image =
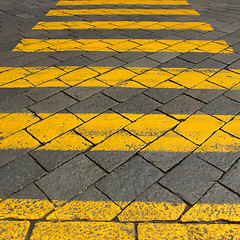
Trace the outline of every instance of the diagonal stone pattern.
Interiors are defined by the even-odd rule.
[[[16,26],[16,31],[9,31],[9,22],[3,21],[1,28],[2,38],[0,76],[0,119],[1,123],[0,158],[1,194],[0,211],[2,238],[31,239],[41,239],[45,237],[60,239],[70,227],[68,238],[75,239],[107,239],[108,234],[114,239],[160,239],[165,237],[194,238],[202,234],[207,238],[228,238],[230,233],[239,238],[238,224],[204,224],[224,219],[231,222],[239,222],[239,187],[235,180],[238,176],[239,154],[239,98],[240,66],[238,5],[234,2],[216,3],[192,1],[190,7],[186,1],[144,1],[140,4],[135,0],[126,4],[119,0],[111,4],[102,0],[87,1],[32,2],[26,1],[17,4],[13,1],[4,4],[2,15]],[[150,223],[155,220],[160,221],[168,220],[172,223]],[[201,222],[195,228],[190,222]],[[49,221],[62,220],[58,224]],[[187,222],[185,230],[181,222]],[[216,215],[208,220],[207,215]],[[27,210],[27,206],[31,206],[32,211]],[[227,197],[222,198],[223,191]],[[111,221],[107,222],[94,222],[90,221]]]

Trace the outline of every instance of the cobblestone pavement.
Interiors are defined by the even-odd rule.
[[[52,1],[48,0],[0,0],[0,208],[0,239],[136,239],[240,239],[240,124],[240,2],[232,0],[188,0],[111,0]]]

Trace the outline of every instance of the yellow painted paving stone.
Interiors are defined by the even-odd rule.
[[[225,49],[229,47],[225,41],[218,40],[220,41],[192,40],[158,40],[154,39],[150,40],[144,39],[104,39],[106,40],[98,39],[91,40],[87,39],[47,39],[43,41],[50,44],[52,48],[46,48],[42,47],[42,43],[37,39],[24,39],[12,50],[15,51],[31,52],[36,51],[42,52],[61,51],[115,51],[121,52],[128,51],[141,51],[156,52],[160,51],[175,52],[198,52],[197,48],[202,45],[206,46],[212,43],[218,46],[218,48],[213,48],[209,47],[205,52],[216,53]],[[26,45],[22,43],[25,41]],[[35,40],[36,44],[33,44]],[[27,44],[29,42],[32,44]]]
[[[129,5],[135,4],[140,5],[138,4],[155,5],[190,5],[186,2],[188,1],[175,0],[171,1],[173,0],[168,1],[164,0],[157,1],[155,0],[143,0],[145,1],[137,0],[128,1],[122,0],[115,0],[110,2],[106,0],[96,0],[88,1],[90,0],[74,1],[68,1],[62,0],[64,1],[60,1],[55,5],[94,5],[98,5],[105,4],[103,5],[110,4],[131,4]]]
[[[167,72],[161,70],[161,69],[154,68],[152,69],[132,78],[132,80],[136,81],[148,87],[153,87],[157,85],[162,82],[163,82],[173,76],[173,75]]]
[[[208,78],[208,76],[199,72],[195,71],[191,69],[189,70],[184,71],[177,75],[171,78],[171,80],[179,84],[184,86],[185,87],[190,88],[202,82]]]
[[[232,120],[228,123],[225,125],[224,126],[222,129],[227,132],[239,138],[240,138],[240,116],[238,115],[236,116],[235,116],[233,120]]]
[[[121,210],[119,206],[118,206],[113,202],[109,200],[110,201],[84,201],[74,200],[67,203],[63,206],[58,208],[52,213],[47,217],[47,220],[73,220],[78,219],[82,220],[101,221],[110,221],[117,215],[121,212]]]
[[[200,112],[197,112],[189,117],[188,119],[178,125],[175,130],[178,133],[197,144],[202,144],[206,139],[212,135],[212,133],[219,129],[219,128],[225,123],[209,115],[204,114]]]
[[[141,152],[186,152],[192,152],[197,146],[193,143],[187,140],[174,132],[170,131],[169,132],[162,136],[152,143],[142,150]]]
[[[28,81],[34,85],[36,85],[35,86],[43,83],[47,81],[52,79],[57,78],[62,75],[66,72],[56,67],[50,67],[34,73],[24,78],[24,79]]]
[[[25,128],[34,123],[35,123],[40,120],[39,118],[30,112],[26,112],[28,113],[15,113],[8,115],[5,117],[0,119],[0,139],[4,138],[14,133]]]
[[[74,71],[67,73],[59,78],[61,80],[67,84],[72,86],[80,83],[84,81],[85,80],[92,78],[98,75],[100,75],[95,71],[86,67],[84,67],[79,69],[78,69]]]
[[[48,16],[64,16],[85,15],[123,15],[127,14],[130,15],[134,15],[138,14],[145,15],[200,15],[195,10],[191,9],[140,9],[86,9],[58,9],[56,10],[51,10],[45,15]]]
[[[127,69],[123,68],[120,67],[112,70],[106,73],[104,73],[97,77],[96,78],[102,81],[107,84],[112,86],[117,84],[126,80],[128,80],[132,78],[137,75],[133,72]]]
[[[228,48],[228,51],[227,49],[226,52],[227,53],[234,53],[234,50],[231,48],[229,48],[228,47],[225,43],[224,41],[213,41],[215,42],[210,42],[205,45],[199,47],[198,49],[203,51],[206,52],[211,51],[217,53],[221,51],[223,53],[225,53],[224,48],[225,49]]]
[[[228,134],[222,131],[218,131],[213,135],[195,151],[196,153],[201,152],[217,152],[221,153],[234,152],[239,152],[240,150],[240,141],[239,139]]]
[[[238,195],[232,192],[221,185],[217,183],[203,196],[199,202],[198,202],[192,207],[181,217],[180,222],[212,222],[222,220],[233,222],[240,222],[240,203]]]
[[[44,150],[48,151],[50,150],[73,151],[77,151],[79,152],[87,150],[92,144],[84,139],[83,137],[73,131],[68,131],[70,132],[65,133],[59,137],[58,137],[54,139],[49,143],[37,149],[37,151],[41,151]]]
[[[125,126],[131,122],[118,114],[117,114],[109,112],[110,113],[104,113],[98,116],[83,124],[75,130],[90,141],[96,144],[102,141],[116,132],[121,129]]]
[[[103,67],[99,66],[101,67],[97,66],[99,67],[93,66],[88,66],[88,68],[93,70],[101,74],[109,71],[115,68],[116,67]]]
[[[184,240],[193,239],[206,239],[210,240],[221,239],[239,239],[240,235],[240,226],[236,224],[189,224],[167,223],[140,223],[138,226],[138,240],[145,240],[149,239],[153,240],[170,239],[180,239]]]
[[[31,240],[48,239],[85,239],[83,240],[92,239],[109,239],[130,240],[134,240],[135,238],[134,228],[134,224],[130,223],[104,222],[60,222],[56,223],[48,222],[40,222],[35,225],[32,234],[30,238]]]
[[[21,78],[22,78],[30,74],[29,72],[22,68],[13,68],[9,69],[10,70],[0,72],[0,83],[1,85],[15,80]]]
[[[21,219],[26,220],[24,219],[33,220],[40,219],[53,210],[54,208],[53,204],[47,200],[43,199],[17,199],[9,198],[11,199],[7,199],[0,203],[0,219],[6,219],[10,218],[15,219]]]
[[[0,88],[30,88],[35,86],[29,82],[25,80],[15,80],[17,81],[10,82],[0,86]]]
[[[3,239],[7,239],[5,240],[12,239],[21,240],[25,240],[26,238],[27,233],[30,226],[30,222],[26,221],[0,221],[0,238]]]
[[[45,143],[57,137],[61,134],[78,126],[83,123],[81,120],[72,114],[58,113],[56,114],[51,116],[37,123],[30,126],[27,130],[40,141],[44,143]]]
[[[0,141],[0,149],[3,150],[14,149],[12,150],[23,149],[33,149],[40,145],[40,143],[29,134],[25,131],[23,130],[21,131],[16,133],[8,137],[1,140]]]
[[[137,120],[126,127],[124,128],[147,143],[152,141],[161,135],[165,132],[177,125],[179,122],[171,118],[164,114],[161,114],[157,112],[153,112],[145,115]]]
[[[209,78],[207,79],[210,81],[226,88],[230,88],[235,85],[239,83],[240,81],[240,74],[238,74],[234,72],[227,70],[224,69],[220,71],[216,73],[216,74]]]

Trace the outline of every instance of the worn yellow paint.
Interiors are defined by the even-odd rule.
[[[205,143],[196,150],[196,152],[220,152],[218,153],[225,152],[239,152],[240,150],[240,141],[239,139],[228,134],[222,131],[217,131],[214,135],[209,138]]]
[[[79,39],[48,39],[44,40],[34,39],[23,39],[12,51],[35,52],[44,52],[67,51],[105,51],[110,52],[114,51],[123,52],[127,51],[134,52],[143,52],[141,51],[150,52],[160,52],[158,51],[167,52],[199,52],[198,48],[202,46],[208,45],[212,43],[216,44],[219,48],[213,48],[209,47],[203,52],[216,53],[220,51],[224,51],[224,49],[229,48],[228,44],[224,41],[220,40],[216,41],[207,40],[167,40],[165,39],[161,40],[151,39],[153,40],[143,39]],[[48,44],[48,47],[44,47],[43,44],[44,43]]]
[[[115,85],[119,83],[132,78],[137,75],[133,72],[127,69],[123,68],[120,67],[112,70],[106,73],[104,73],[96,78],[104,82],[109,85]]]
[[[212,82],[217,84],[226,88],[230,88],[235,85],[239,83],[240,81],[240,75],[234,72],[227,70],[222,70],[217,73],[209,78],[208,80]]]
[[[204,74],[191,69],[190,70],[186,70],[175,76],[171,78],[171,80],[185,87],[189,88],[193,87],[198,84],[202,82],[208,78],[208,76]]]
[[[140,15],[190,15],[199,15],[196,10],[190,9],[108,9],[102,8],[104,9],[63,9],[51,10],[45,15],[48,16],[65,16],[84,15]]]
[[[223,130],[230,133],[231,134],[239,138],[240,138],[240,116],[238,115],[236,116],[235,116],[233,120],[232,120],[223,127]]]
[[[12,113],[14,114],[7,115],[7,116],[0,119],[0,139],[3,138],[4,138],[18,131],[23,129],[36,122],[40,119],[31,113]],[[1,113],[0,115],[1,117]]]
[[[100,142],[119,130],[123,128],[125,126],[131,122],[118,114],[112,113],[104,113],[100,115],[83,124],[75,130],[92,142],[96,144]]]
[[[56,223],[46,222],[41,222],[36,224],[34,229],[32,233],[31,240],[37,240],[46,238],[51,239],[81,239],[85,240],[90,239],[88,240],[97,239],[104,239],[135,240],[134,227],[133,223],[101,222],[60,222]]]
[[[162,136],[152,143],[142,150],[142,152],[191,152],[196,149],[197,146],[191,142],[187,140],[181,136],[175,133],[175,132],[170,131],[163,136]]]
[[[21,131],[16,133],[8,137],[1,140],[0,141],[0,148],[1,150],[16,149],[33,149],[40,145],[38,141],[35,139],[29,134],[25,131],[23,130]]]
[[[9,67],[6,72],[5,67],[0,67],[0,74],[1,84],[0,88],[4,88],[33,87],[33,86],[40,87],[62,87],[70,85],[71,86],[79,84],[85,80],[96,77],[107,84],[111,85],[133,78],[133,80],[138,82],[148,87],[153,87],[162,82],[172,77],[172,81],[187,87],[200,88],[201,85],[195,86],[203,81],[207,77],[208,80],[216,84],[215,87],[211,88],[209,84],[204,83],[203,88],[216,89],[222,88],[217,85],[229,88],[240,82],[239,75],[231,70],[207,69],[197,69],[175,68],[160,68],[162,69],[154,68],[153,69],[142,67],[128,67],[124,68],[104,67],[97,67],[92,66],[88,67],[66,66],[60,66],[58,67],[27,67],[23,68],[19,67]],[[97,82],[91,81],[93,83],[88,86],[93,88]],[[167,84],[170,86],[165,88],[171,88],[170,85],[177,85],[175,84]],[[97,83],[96,87],[100,85]],[[61,81],[57,80],[58,77]]]
[[[61,134],[74,128],[82,124],[82,121],[78,118],[72,114],[57,113],[57,114],[51,116],[39,122],[34,124],[27,128],[28,131],[39,140],[42,142],[47,142],[55,138]]]
[[[32,28],[34,29],[49,30],[53,30],[76,29],[140,29],[159,30],[163,29],[174,30],[189,30],[187,29],[196,30],[205,30],[209,31],[213,30],[210,24],[203,22],[168,22],[146,21],[137,21],[139,22],[133,21],[95,21],[91,22],[83,21],[76,21],[54,22],[46,22],[42,21]]]
[[[59,150],[66,151],[70,150],[75,151],[83,151],[88,149],[91,145],[91,143],[87,141],[82,137],[80,135],[73,131],[70,131],[56,138],[49,143],[37,149],[38,151],[45,150]]]
[[[9,218],[18,219],[26,219],[33,220],[40,219],[53,210],[54,208],[53,204],[47,200],[39,199],[6,199],[6,200],[0,203],[0,219],[5,219]]]
[[[185,203],[181,203],[161,202],[152,202],[136,201],[131,204],[125,209],[123,211],[118,217],[120,221],[126,222],[130,221],[154,221],[158,220],[160,221],[177,220],[181,215],[185,209],[186,205]]]
[[[158,137],[165,132],[172,128],[179,123],[179,122],[163,114],[159,114],[158,113],[154,114],[149,114],[145,115],[137,120],[126,127],[124,128],[147,143],[152,141]]]
[[[115,217],[121,212],[121,208],[118,206],[112,201],[84,201],[74,200],[67,203],[63,206],[58,208],[52,213],[47,217],[47,220],[74,220],[78,219],[80,220],[101,221],[110,221]]]
[[[153,87],[162,82],[163,82],[173,76],[173,75],[160,69],[155,68],[153,69],[152,69],[134,77],[133,76],[133,80],[138,82],[148,87]]]
[[[27,232],[30,226],[30,223],[27,221],[0,221],[0,238],[6,240],[10,239],[21,240],[25,240],[26,238]]]
[[[189,224],[167,223],[140,223],[138,226],[138,240],[145,240],[149,239],[153,240],[170,239],[180,239],[184,240],[193,239],[206,239],[210,240],[221,239],[239,239],[240,235],[240,226],[236,224]]]
[[[91,151],[136,151],[144,147],[145,145],[145,143],[132,135],[124,131],[119,131],[108,138],[108,139],[91,149]]]
[[[74,1],[68,1],[62,0],[64,1],[60,1],[55,5],[69,5],[67,6],[76,5],[100,5],[105,4],[103,5],[110,4],[122,4],[120,5],[127,4],[125,5],[130,4],[130,5],[135,4],[140,5],[144,4],[149,5],[189,5],[186,1],[178,0],[168,0],[170,1],[162,0],[143,0],[145,1],[139,0],[126,1],[124,0],[114,0],[110,2],[106,0],[94,0],[88,1],[90,0]]]
[[[197,203],[185,213],[182,217],[180,221],[183,222],[198,222],[202,221],[211,222],[219,220],[224,220],[234,222],[239,222],[240,220],[240,206],[239,204],[229,203],[218,204],[204,203]]]
[[[217,130],[224,124],[222,121],[218,120],[212,116],[199,113],[195,113],[197,114],[192,115],[185,121],[181,123],[176,127],[175,131],[180,134],[184,136],[188,139],[192,141],[197,144],[200,144],[204,142],[207,138],[211,136],[211,134]]]
[[[59,78],[59,79],[68,84],[72,86],[78,84],[87,79],[89,79],[98,75],[100,75],[95,71],[86,67],[78,69],[77,69],[68,73],[67,73]]]

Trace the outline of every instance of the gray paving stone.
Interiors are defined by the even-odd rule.
[[[89,97],[99,92],[101,92],[108,87],[84,87],[80,85],[76,85],[76,86],[69,88],[65,91],[67,94],[80,101]]]
[[[235,54],[219,53],[217,54],[216,54],[212,56],[211,55],[211,59],[212,59],[222,62],[226,64],[230,64],[239,59],[240,57],[239,55]]]
[[[140,114],[145,114],[155,109],[159,106],[160,106],[160,103],[157,102],[146,96],[142,94],[139,94],[129,99],[122,103],[121,103],[115,107],[113,107],[113,110],[121,114],[121,113]],[[136,118],[138,117],[137,115]]]
[[[168,52],[158,52],[160,53],[155,53],[147,56],[147,58],[149,58],[161,63],[164,63],[180,55],[180,53]]]
[[[216,183],[199,201],[198,203],[202,203],[217,204],[230,204],[228,203],[235,204],[239,204],[240,202],[240,197],[236,194],[230,191],[229,190],[218,183]]]
[[[67,87],[36,87],[34,88],[29,88],[29,89],[26,93],[26,95],[32,99],[37,102],[39,102],[59,92],[64,90]]]
[[[120,52],[122,53],[117,53],[115,56],[116,58],[126,62],[128,63],[134,61],[143,57],[147,55],[147,53],[143,52]]]
[[[30,155],[34,157],[39,163],[42,166],[49,172],[53,170],[75,156],[81,152],[77,151],[67,151],[55,150],[53,151],[41,150],[41,148],[30,153]]]
[[[103,59],[99,61],[93,63],[88,66],[100,66],[103,67],[101,66],[105,67],[103,66],[110,67],[119,67],[124,65],[126,63],[124,62],[119,60],[113,57],[110,57]]]
[[[97,61],[101,60],[105,58],[112,57],[110,56],[116,55],[116,53],[108,52],[87,52],[83,53],[83,55],[84,56],[89,59],[93,61]]]
[[[228,66],[228,69],[240,69],[240,60],[237,61]]]
[[[104,176],[104,171],[102,170],[85,156],[83,154],[78,156],[66,163],[62,166],[56,169],[52,172],[39,180],[36,183],[50,199],[55,200],[69,200],[75,196],[80,192],[95,182],[100,178]]]
[[[149,59],[145,57],[144,57],[140,59],[139,59],[128,64],[123,67],[138,67],[153,68],[159,66],[159,62],[157,62],[153,60]]]
[[[120,201],[132,201],[148,188],[155,182],[163,176],[163,173],[139,156],[135,156],[129,161],[124,164],[115,170],[110,174],[106,176],[98,182],[96,184],[97,188],[99,188],[102,192],[108,196],[113,200],[117,202]]]
[[[144,95],[145,94],[153,98],[162,103],[165,103],[179,95],[186,91],[186,89],[162,88],[157,88],[157,85],[156,88],[151,88],[145,91],[144,90]]]
[[[240,113],[240,103],[238,103],[224,96],[219,96],[219,97],[215,99],[211,102],[203,107],[201,110],[202,111],[211,115],[236,115],[239,111]]]
[[[221,177],[222,172],[198,158],[193,155],[189,156],[171,171],[167,174],[160,180],[160,184],[164,185],[167,188],[179,196],[180,196],[186,201],[191,204],[193,204],[199,200],[201,196],[205,194],[205,193],[213,184],[216,181]]]
[[[0,112],[3,113],[10,113],[18,111],[29,106],[33,104],[34,102],[22,93],[9,98],[5,99],[1,101],[0,102]]]
[[[44,66],[53,66],[57,65],[60,61],[49,56],[49,57],[42,58],[33,62],[31,62],[27,64],[23,65],[26,67],[32,67],[41,66],[39,67]]]
[[[117,102],[111,99],[101,93],[98,93],[88,98],[83,100],[76,104],[68,108],[69,111],[73,113],[101,113],[118,104],[117,103]]]
[[[85,61],[84,60],[84,59],[79,56],[75,56],[77,57],[74,57],[64,61],[57,64],[59,66],[82,66],[82,67],[87,65],[89,63]]]
[[[14,96],[20,93],[25,92],[29,89],[27,88],[1,88],[0,91],[0,101],[6,98],[9,98]]]
[[[240,183],[239,179],[240,173],[239,175],[240,169],[240,162],[238,159],[238,162],[233,165],[228,172],[224,174],[222,178],[220,180],[221,183],[225,185],[225,186],[238,193],[239,195],[240,193]]]
[[[1,198],[4,198],[10,195],[29,184],[29,183],[33,182],[45,174],[45,172],[30,156],[26,155],[16,160],[11,162],[0,169],[0,192]]]
[[[227,91],[224,95],[236,101],[240,102],[240,92],[239,87],[240,89],[240,84],[239,84],[235,86],[231,89]]]
[[[194,65],[194,68],[212,68],[221,69],[226,67],[227,65],[218,61],[216,61],[212,59],[207,59],[199,63]]]
[[[50,97],[31,106],[30,105],[30,110],[36,113],[37,114],[44,113],[48,113],[53,114],[62,110],[78,102],[69,97],[65,94],[61,92],[59,93],[57,93],[57,94]]]
[[[192,114],[199,109],[205,105],[201,102],[194,99],[183,94],[182,94],[171,100],[167,103],[163,105],[158,108],[159,110],[172,115],[176,114],[183,115],[190,115]],[[185,119],[187,117],[185,116],[178,116],[177,118],[181,119]]]
[[[197,53],[191,52],[187,52],[189,53],[185,53],[180,56],[179,57],[185,60],[189,61],[193,63],[198,63],[202,61],[212,55],[211,53],[203,53],[199,52]]]
[[[177,58],[171,59],[171,60],[167,62],[160,66],[163,68],[189,68],[194,65],[192,64],[194,63],[191,63],[180,58],[176,57]]]
[[[116,101],[123,102],[132,97],[144,91],[147,88],[142,88],[122,87],[120,86],[124,86],[124,85],[126,82],[119,84],[115,86],[113,86],[104,90],[104,94],[105,94],[116,100]],[[131,81],[126,81],[129,82],[133,82]]]
[[[202,88],[204,89],[190,89],[185,92],[185,94],[189,95],[202,101],[206,103],[208,103],[214,99],[215,98],[222,94],[227,90],[225,89],[206,89]]]

